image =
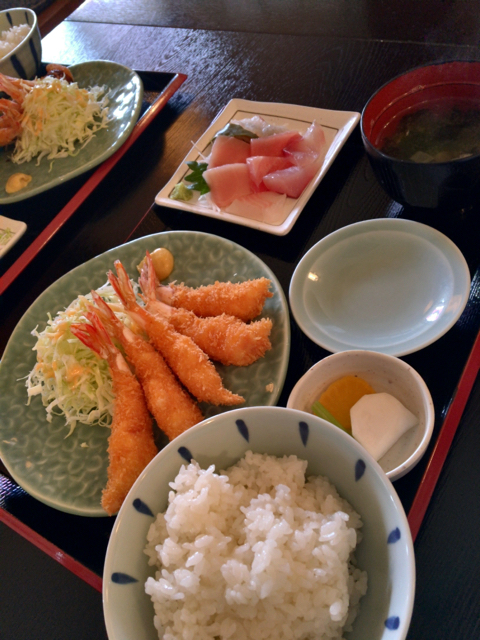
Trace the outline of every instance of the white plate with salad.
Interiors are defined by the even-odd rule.
[[[288,234],[314,191],[321,181],[360,119],[360,113],[321,109],[280,103],[256,102],[233,98],[220,113],[197,142],[169,181],[156,196],[155,204],[227,221],[278,235]],[[234,150],[232,145],[222,145],[222,151],[215,149],[219,138],[236,138]],[[224,193],[224,185],[237,185],[233,192]],[[223,146],[230,147],[224,156]]]
[[[90,373],[104,381],[102,373],[104,364],[89,351],[80,353],[81,343],[69,334],[69,323],[78,321],[78,314],[64,312],[78,297],[104,285],[116,259],[121,260],[131,278],[138,277],[137,266],[144,257],[146,251],[164,247],[174,255],[175,268],[166,282],[175,280],[195,287],[220,281],[240,281],[263,277],[270,278],[272,297],[265,302],[262,315],[272,319],[271,348],[261,359],[246,367],[216,365],[225,387],[245,397],[244,406],[275,405],[281,392],[287,371],[290,347],[290,325],[287,301],[277,278],[259,258],[236,243],[211,234],[186,231],[173,231],[148,236],[113,249],[79,266],[55,282],[38,298],[21,319],[8,342],[0,366],[0,457],[16,482],[31,495],[48,505],[63,511],[83,516],[107,516],[100,504],[102,490],[106,485],[108,460],[107,451],[108,427],[80,422],[80,415],[96,411],[101,406],[86,399],[86,395],[101,396],[104,409],[100,423],[108,423],[108,404],[113,399],[106,380],[101,386],[92,383]],[[37,361],[37,337],[32,332],[43,335],[39,349],[44,382],[49,385],[36,395],[34,387],[42,376],[32,378],[29,387],[34,394],[28,405],[27,380]],[[229,409],[201,403],[200,407],[205,418]],[[157,445],[162,446],[168,442],[157,428]],[[66,407],[62,414],[57,410],[59,401]],[[52,321],[45,332],[50,317]]]
[[[137,73],[127,67],[113,62],[100,60],[71,65],[69,69],[78,88],[90,90],[94,87],[103,87],[104,91],[90,101],[89,112],[85,109],[82,97],[72,89],[59,92],[56,98],[39,94],[38,104],[43,97],[47,101],[61,101],[62,105],[70,106],[77,114],[77,127],[86,142],[69,144],[69,150],[66,156],[49,159],[48,155],[40,158],[40,154],[27,159],[43,147],[54,153],[58,148],[51,133],[61,123],[47,117],[42,125],[42,136],[25,136],[20,153],[14,143],[0,149],[0,204],[6,204],[29,198],[61,184],[97,166],[109,157],[126,141],[137,121],[141,110],[143,95],[143,84]],[[12,192],[7,185],[13,174],[21,174],[26,177],[23,188]],[[103,118],[107,121],[90,136],[80,123],[86,121],[91,131]],[[64,141],[75,139],[76,130],[66,127]],[[93,113],[91,103],[102,104],[102,111]],[[63,119],[72,122],[68,115],[68,109],[62,109]],[[32,100],[32,116],[36,117],[36,105]]]

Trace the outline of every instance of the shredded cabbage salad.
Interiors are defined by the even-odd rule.
[[[91,302],[91,294],[77,297],[64,311],[59,311],[53,319],[50,314],[45,330],[38,332],[37,327],[31,332],[38,340],[33,348],[37,353],[37,362],[26,379],[28,398],[28,405],[33,396],[40,395],[47,414],[47,421],[51,422],[54,415],[63,415],[70,430],[67,437],[73,432],[78,422],[91,425],[110,426],[112,417],[114,397],[108,364],[71,333],[70,327],[73,323],[86,322],[85,314],[88,302]],[[128,324],[128,319],[112,286],[107,283],[97,291],[123,321]]]
[[[97,86],[88,89],[80,88],[77,83],[47,76],[36,80],[34,85],[26,94],[22,103],[23,117],[21,123],[21,131],[17,137],[11,158],[14,163],[19,164],[30,161],[37,156],[37,166],[44,156],[51,160],[76,155],[94,136],[98,130],[106,127],[109,121],[106,92],[106,88]]]

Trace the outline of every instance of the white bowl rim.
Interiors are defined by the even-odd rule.
[[[298,381],[294,386],[287,401],[287,408],[295,409],[291,404],[297,400],[297,396],[305,380],[324,366],[326,361],[330,361],[331,359],[346,358],[353,354],[357,357],[365,355],[389,362],[396,363],[398,366],[412,374],[415,381],[418,385],[421,393],[424,397],[426,405],[425,424],[425,430],[422,438],[418,446],[410,456],[396,467],[385,473],[390,480],[400,479],[406,473],[412,469],[423,456],[432,438],[435,420],[435,412],[432,397],[429,389],[422,377],[413,367],[402,360],[399,357],[369,350],[349,350],[330,354],[310,367]]]

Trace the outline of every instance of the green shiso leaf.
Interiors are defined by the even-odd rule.
[[[215,136],[212,141],[219,135],[234,137],[238,138],[246,142],[253,138],[258,138],[257,134],[242,127],[241,125],[232,123],[228,123],[224,128],[217,132]]]
[[[205,162],[190,161],[186,163],[192,172],[186,176],[184,180],[191,183],[187,188],[194,190],[199,191],[201,195],[207,194],[210,190],[202,174],[207,170],[208,166],[209,165]]]

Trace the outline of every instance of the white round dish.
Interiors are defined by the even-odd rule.
[[[248,450],[278,456],[291,454],[308,461],[307,475],[326,475],[341,494],[360,515],[363,521],[362,540],[356,550],[357,566],[368,573],[368,591],[360,602],[360,611],[348,636],[349,640],[402,640],[406,638],[412,612],[415,587],[415,566],[413,545],[405,513],[393,486],[377,464],[354,439],[324,420],[295,410],[279,407],[250,407],[231,411],[208,419],[190,429],[166,446],[146,468],[130,491],[119,513],[109,541],[103,575],[103,597],[105,621],[109,640],[159,640],[153,623],[154,609],[144,586],[147,577],[154,574],[143,551],[148,530],[157,513],[166,509],[170,483],[175,478],[182,465],[194,458],[203,469],[214,463],[217,472],[237,462]]]
[[[369,383],[377,393],[386,392],[395,397],[418,418],[418,424],[405,433],[378,462],[391,481],[398,480],[415,466],[425,453],[432,436],[435,416],[433,402],[429,390],[421,376],[408,364],[396,357],[371,351],[352,350],[334,354],[323,359],[311,367],[295,385],[288,399],[287,407],[300,410],[312,414],[311,408],[313,404],[331,383],[346,375],[357,375]]]
[[[359,222],[342,228],[325,237],[309,250],[297,266],[291,280],[289,294],[291,309],[295,320],[306,335],[317,344],[332,352],[354,349],[372,350],[396,356],[412,353],[432,343],[447,332],[459,318],[467,302],[470,289],[470,275],[466,260],[456,245],[443,234],[429,226],[409,220],[393,218],[384,218]]]

